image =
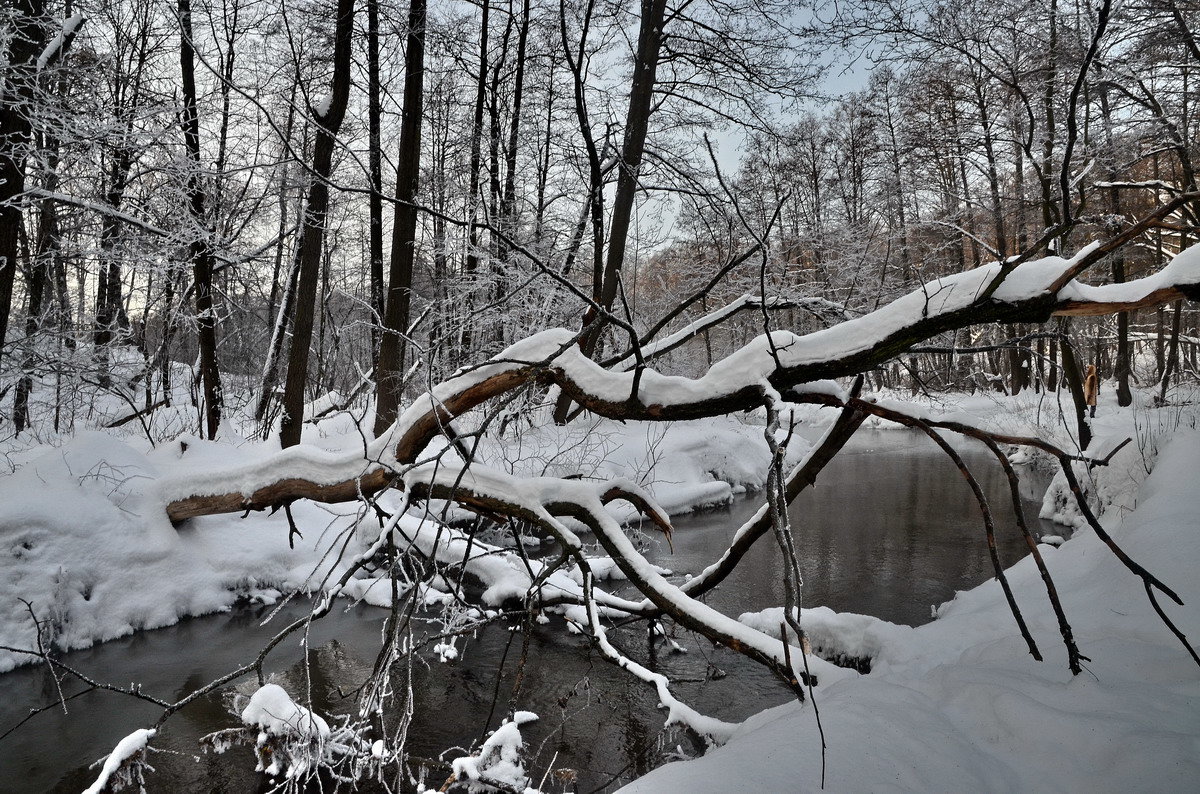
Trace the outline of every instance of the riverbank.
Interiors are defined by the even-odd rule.
[[[808,617],[826,646],[840,646],[871,659],[872,673],[817,689],[817,703],[827,744],[824,789],[831,791],[1179,791],[1191,789],[1200,775],[1200,669],[1155,613],[1140,582],[1086,526],[1059,548],[1042,547],[1081,652],[1089,659],[1081,676],[1069,674],[1065,650],[1034,564],[1026,557],[1007,573],[1045,662],[1033,661],[1019,637],[998,584],[992,580],[940,606],[936,622],[913,629],[862,616],[815,613]],[[1200,581],[1194,570],[1200,555],[1200,431],[1176,432],[1160,453],[1150,476],[1135,492],[1105,492],[1110,507],[1103,520],[1112,536],[1132,557],[1177,591],[1186,607],[1159,596],[1164,609],[1187,637],[1200,639]],[[628,793],[672,791],[721,792],[743,788],[748,780],[762,791],[817,791],[823,786],[821,741],[812,704],[788,704],[747,719],[728,744],[701,758],[663,766],[621,790]],[[779,624],[771,611],[742,616],[747,623]],[[1132,470],[1140,461],[1130,454],[1122,465]]]
[[[801,547],[805,602],[916,625],[930,621],[930,608],[992,575],[974,500],[952,463],[923,435],[910,430],[863,428],[791,511]],[[585,636],[569,633],[558,618],[531,631],[522,692],[510,705],[538,713],[542,719],[522,731],[529,744],[525,765],[539,781],[548,768],[572,771],[581,792],[628,782],[680,752],[697,752],[703,745],[678,726],[666,730],[656,691],[602,658]],[[142,632],[58,657],[98,681],[138,681],[146,693],[162,697],[177,693],[180,682],[209,681],[254,656],[279,627],[306,615],[310,599],[294,599],[264,624],[277,607],[242,603],[226,613],[182,620],[172,627]],[[452,746],[470,747],[503,711],[521,654],[522,637],[502,621],[455,643],[460,656],[451,663],[414,664],[414,715],[407,748],[416,757],[435,757]],[[87,765],[111,751],[115,738],[154,723],[155,707],[119,695],[95,692],[70,700],[68,715],[55,705],[0,743],[0,767],[27,770],[21,786],[0,777],[0,793],[77,792],[96,778]],[[765,668],[680,628],[669,628],[671,638],[648,644],[644,624],[609,629],[609,637],[631,658],[670,677],[674,695],[706,716],[736,722],[787,700],[788,694]],[[353,712],[355,703],[340,694],[370,675],[387,609],[345,601],[313,627],[306,644],[312,649],[307,669],[298,642],[286,642],[271,653],[269,679],[301,697],[331,724]],[[248,748],[193,762],[202,735],[238,724],[222,699],[236,691],[246,697],[254,688],[253,677],[180,712],[153,740],[155,772],[147,777],[147,790],[251,790],[258,783]],[[672,544],[652,535],[642,539],[648,560],[675,571],[675,584],[705,567],[759,505],[759,496],[750,494],[725,507],[675,517]],[[777,551],[769,544],[758,544],[722,587],[709,594],[707,603],[732,616],[782,603]],[[41,664],[0,675],[0,726],[9,726],[53,700],[54,685]],[[1014,563],[1026,550],[1012,527],[1004,479],[984,449],[959,446],[997,512],[1000,559]],[[438,634],[437,608],[418,612],[417,637]],[[500,703],[492,710],[495,676],[502,675]],[[632,588],[610,579],[604,585],[628,596]],[[380,585],[367,593],[367,602],[391,591]],[[536,548],[530,555],[555,557],[554,548]],[[1026,500],[1025,515],[1036,515],[1038,502]],[[870,500],[863,500],[862,481],[870,482]],[[70,682],[63,686],[68,697],[81,687]],[[52,742],[60,747],[52,756],[44,751]]]
[[[146,630],[172,625],[180,619],[226,610],[239,601],[270,603],[289,592],[317,593],[339,577],[348,565],[338,548],[356,554],[374,541],[378,529],[370,520],[360,531],[361,505],[297,503],[290,508],[300,535],[292,534],[285,511],[201,517],[174,528],[165,517],[159,482],[202,483],[211,473],[268,466],[279,453],[278,439],[257,442],[228,425],[215,443],[184,435],[154,445],[134,428],[82,432],[30,447],[25,438],[9,440],[0,453],[11,469],[0,477],[0,555],[6,575],[0,581],[0,647],[36,649],[40,623],[43,642],[65,652]],[[514,474],[626,479],[642,486],[673,516],[727,503],[740,494],[762,490],[769,458],[761,414],[673,423],[623,423],[583,418],[564,428],[546,422],[482,442],[476,456],[490,466]],[[951,395],[927,403],[933,410],[957,410],[961,406],[999,427],[1035,428],[1044,399]],[[334,460],[362,449],[362,429],[372,418],[341,413],[306,428],[304,442]],[[798,405],[792,413],[800,431],[790,439],[789,454],[799,456],[834,416],[833,410]],[[504,580],[506,571],[477,570],[496,599],[518,592],[529,577]],[[0,650],[0,672],[37,660],[34,656]],[[607,508],[620,519],[633,518],[634,509],[618,501]],[[371,598],[374,588],[353,585],[344,595]],[[896,427],[873,421],[870,426]]]
[[[0,557],[5,575],[0,581],[0,647],[36,649],[40,623],[43,643],[67,652],[141,631],[172,625],[180,619],[226,610],[239,601],[272,603],[284,594],[321,592],[342,575],[353,555],[373,543],[379,529],[358,504],[324,505],[302,502],[290,506],[299,535],[291,533],[285,512],[201,517],[174,528],[167,519],[157,483],[202,481],[209,472],[263,465],[279,453],[278,441],[253,442],[230,431],[216,443],[186,436],[155,445],[131,433],[89,431],[10,455],[14,470],[0,478]],[[671,515],[728,503],[738,494],[763,488],[769,457],[762,426],[723,417],[695,422],[622,424],[604,420],[580,421],[567,428],[540,427],[484,444],[478,455],[482,461],[509,473],[627,479],[644,486]],[[344,413],[309,428],[304,441],[336,458],[361,447],[360,421]],[[493,603],[522,594],[530,579],[483,555],[473,573],[483,578]],[[404,523],[413,542],[427,552],[437,527],[418,518]],[[38,657],[0,650],[0,673]],[[632,517],[633,509],[622,501],[609,508],[620,518]],[[361,599],[369,589],[354,585],[341,594]],[[798,437],[791,446],[795,454],[807,447]],[[383,502],[393,509],[397,500],[389,494]],[[564,587],[579,587],[565,578]]]

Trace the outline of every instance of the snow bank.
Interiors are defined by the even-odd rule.
[[[850,664],[862,662],[872,666],[886,646],[914,629],[908,626],[895,624],[870,616],[851,613],[837,613],[827,607],[801,609],[800,624],[810,643],[813,653],[823,659]],[[740,622],[765,633],[778,635],[780,627],[784,622],[784,608],[776,607],[757,612],[745,613],[738,618]],[[789,627],[789,635],[795,636]]]
[[[1155,615],[1139,580],[1126,570],[1086,527],[1058,548],[1042,547],[1082,653],[1092,659],[1082,676],[1070,676],[1064,649],[1035,566],[1027,557],[1008,571],[1009,579],[1046,661],[1039,664],[1028,655],[996,581],[990,581],[942,606],[934,623],[914,629],[813,610],[803,615],[816,636],[872,656],[872,674],[843,679],[818,689],[817,696],[828,745],[828,791],[1191,791],[1200,775],[1200,672],[1179,643]],[[1118,525],[1118,510],[1105,517],[1111,533],[1135,559],[1177,590],[1188,606],[1163,605],[1186,635],[1200,638],[1200,580],[1193,571],[1200,556],[1200,492],[1194,479],[1200,468],[1200,432],[1177,433],[1138,495],[1138,506]],[[790,703],[761,713],[744,723],[727,745],[700,759],[664,766],[621,790],[630,792],[741,790],[749,780],[762,791],[814,791],[820,788],[820,741],[810,707]],[[777,615],[760,615],[761,621],[778,626]]]
[[[307,461],[305,473],[328,479],[329,472],[319,470],[323,460],[343,474],[365,466],[358,429],[337,416],[308,431],[304,446],[281,454],[276,443],[247,443],[231,431],[221,443],[186,436],[151,449],[145,439],[99,432],[83,432],[61,446],[24,449],[12,458],[18,468],[0,481],[0,645],[36,649],[35,615],[45,643],[65,651],[172,624],[181,618],[229,609],[239,598],[271,603],[284,592],[313,591],[340,575],[347,563],[325,553],[349,532],[357,532],[358,506],[296,503],[291,510],[303,535],[289,548],[286,516],[260,513],[203,517],[172,528],[161,508],[165,499],[208,489],[223,490],[232,471],[251,490],[298,460]],[[581,429],[537,428],[516,439],[489,440],[480,457],[508,471],[629,479],[643,484],[672,513],[729,501],[735,493],[763,486],[768,457],[761,427],[724,418],[672,425],[624,425],[603,420]],[[531,580],[519,556],[475,540],[468,569],[485,584],[484,600],[491,604],[525,596]],[[404,517],[399,533],[423,552],[450,564],[461,563],[468,544],[465,537],[426,519]],[[391,584],[381,579],[355,579],[340,594],[385,608],[391,604]],[[544,592],[581,593],[580,585],[564,572],[548,580]],[[28,655],[0,651],[0,672],[34,660]],[[364,548],[379,530],[371,519],[352,543],[351,552]],[[634,509],[619,501],[608,508],[621,519],[634,518]],[[419,595],[426,603],[437,596],[423,590]]]
[[[283,591],[311,590],[335,564],[321,559],[339,531],[353,524],[355,505],[330,508],[298,503],[292,510],[304,535],[289,549],[287,523],[283,515],[220,516],[194,520],[177,529],[171,526],[160,504],[147,491],[166,472],[178,473],[210,457],[239,454],[236,448],[199,441],[182,454],[178,443],[147,451],[99,432],[87,432],[57,449],[49,448],[12,474],[0,479],[0,613],[0,645],[34,649],[38,643],[34,620],[22,599],[28,601],[41,627],[43,642],[64,650],[77,649],[139,631],[173,624],[183,617],[228,609],[240,597],[269,601]],[[0,651],[0,672],[31,661],[32,657]]]

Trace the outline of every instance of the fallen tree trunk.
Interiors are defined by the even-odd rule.
[[[496,397],[531,383],[555,384],[575,402],[595,414],[612,419],[665,421],[701,418],[755,409],[762,404],[764,390],[797,392],[817,398],[842,392],[830,379],[863,373],[943,332],[988,323],[1039,323],[1059,314],[1104,314],[1179,299],[1200,300],[1200,245],[1182,252],[1158,274],[1119,284],[1092,286],[1076,282],[1073,277],[1116,247],[1109,241],[1091,245],[1069,260],[1051,256],[1008,271],[999,286],[995,283],[1003,268],[998,263],[933,281],[873,312],[806,335],[778,331],[757,338],[695,379],[664,375],[644,366],[627,372],[607,370],[584,355],[578,346],[579,333],[553,328],[520,341],[486,364],[460,372],[415,401],[361,456],[332,459],[308,455],[301,448],[245,471],[215,473],[204,487],[166,482],[162,490],[168,516],[176,522],[199,516],[279,507],[299,498],[340,503],[369,496],[387,487],[454,419]],[[1134,226],[1146,228],[1165,213],[1161,209]],[[1128,230],[1117,237],[1132,240]]]

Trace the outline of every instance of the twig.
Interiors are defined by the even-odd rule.
[[[917,419],[916,426],[937,444],[954,463],[970,487],[982,515],[989,554],[996,576],[1000,583],[1013,616],[1033,658],[1042,662],[1042,657],[1036,643],[1030,633],[1012,591],[999,559],[995,538],[993,517],[985,496],[981,488],[962,458],[945,439],[925,422]]]
[[[1068,655],[1068,665],[1071,672],[1077,676],[1081,671],[1080,659],[1091,661],[1080,654],[1073,636],[1073,631],[1067,619],[1052,578],[1024,517],[1024,511],[1020,496],[1018,477],[1010,461],[997,444],[989,438],[982,438],[982,442],[994,455],[1004,471],[1008,484],[1016,522],[1045,585]]]

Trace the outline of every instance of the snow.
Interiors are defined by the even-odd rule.
[[[1091,658],[1083,675],[1072,677],[1066,667],[1064,649],[1032,559],[1025,558],[1007,573],[1046,662],[1033,661],[1017,634],[998,584],[992,580],[940,607],[935,622],[915,629],[860,616],[806,609],[800,617],[815,646],[871,659],[871,673],[818,687],[816,695],[828,744],[828,789],[834,791],[903,790],[948,791],[1190,791],[1200,775],[1200,674],[1184,649],[1153,612],[1139,580],[1123,567],[1089,528],[1083,528],[1059,548],[1041,547],[1083,654]],[[1200,469],[1200,432],[1177,432],[1137,496],[1137,506],[1117,505],[1104,517],[1110,532],[1137,560],[1178,590],[1188,607],[1163,606],[1186,635],[1200,637],[1200,582],[1192,570],[1200,552],[1200,489],[1195,488],[1195,472]],[[789,703],[749,718],[723,747],[699,759],[665,765],[621,790],[627,792],[687,791],[696,793],[738,790],[751,780],[758,791],[816,791],[820,784],[820,744],[810,707]],[[780,611],[742,616],[747,623],[778,627]]]
[[[593,578],[598,581],[609,580],[620,580],[626,578],[625,573],[621,571],[616,562],[610,557],[588,558],[588,565]],[[581,586],[584,582],[584,577],[579,567],[575,566],[569,570],[568,575]],[[668,576],[674,574],[671,570],[655,565],[654,570],[661,575]]]
[[[456,660],[459,656],[459,652],[452,639],[446,642],[435,644],[432,651],[439,656],[439,661],[445,663]]]
[[[43,639],[61,650],[80,648],[145,629],[171,625],[181,617],[225,610],[241,597],[269,601],[281,592],[313,589],[336,565],[320,562],[333,537],[321,538],[321,529],[342,518],[342,526],[356,518],[356,506],[320,508],[300,503],[292,510],[305,535],[289,549],[286,519],[258,514],[197,519],[177,529],[170,524],[154,494],[156,482],[166,472],[187,468],[190,459],[238,452],[227,444],[195,443],[180,457],[178,443],[149,450],[102,433],[87,431],[58,448],[43,448],[15,472],[0,479],[0,556],[5,574],[0,580],[0,644],[28,649],[37,646],[33,620],[21,599],[29,600],[42,627]],[[33,657],[0,651],[0,671],[33,661]]]
[[[1059,292],[1060,297],[1071,300],[1117,303],[1136,303],[1157,290],[1176,284],[1195,284],[1200,282],[1200,246],[1192,246],[1179,253],[1164,268],[1149,276],[1120,283],[1095,286],[1072,281]]]
[[[138,729],[125,737],[117,744],[105,761],[100,773],[96,779],[88,788],[84,790],[83,794],[98,794],[106,790],[110,780],[118,771],[124,763],[145,749],[149,740],[157,734],[155,729]]]
[[[288,778],[302,776],[324,756],[324,746],[330,735],[329,725],[323,718],[306,708],[295,703],[284,689],[276,684],[266,684],[258,689],[241,712],[241,719],[246,726],[261,729],[256,742],[257,770],[273,776],[286,772]]]
[[[85,20],[85,16],[78,11],[64,21],[62,29],[43,49],[36,62],[36,71],[41,72],[58,53],[68,37],[72,36]]]
[[[871,616],[851,613],[837,613],[825,606],[801,610],[800,623],[815,653],[824,658],[833,657],[873,660],[879,657],[886,643],[893,640],[896,635],[902,635],[915,630],[910,627],[891,623]],[[762,611],[742,614],[739,621],[764,633],[778,635],[780,626],[785,623],[783,607],[774,607]],[[790,637],[795,634],[789,629]]]
[[[502,392],[509,374],[515,383],[527,378],[530,371],[550,365],[563,372],[574,385],[603,404],[624,405],[632,395],[652,413],[667,406],[685,406],[706,403],[757,388],[768,394],[770,376],[775,370],[836,361],[867,350],[898,331],[918,321],[962,310],[972,305],[1001,272],[998,262],[965,272],[937,279],[869,314],[801,336],[782,331],[761,335],[713,366],[698,379],[664,375],[650,368],[639,373],[609,371],[581,354],[569,329],[549,329],[516,342],[488,363],[460,371],[411,403],[389,429],[368,444],[334,450],[317,450],[304,445],[261,457],[250,464],[230,469],[227,463],[204,474],[193,470],[185,477],[164,477],[157,486],[164,501],[234,492],[248,495],[261,487],[290,478],[299,478],[323,485],[353,480],[393,462],[399,440],[422,440],[435,429],[431,417],[467,410],[468,402],[486,397],[486,389],[473,394],[469,390],[493,378],[492,388]],[[1175,283],[1200,281],[1200,250],[1190,250],[1176,257],[1161,274],[1119,285],[1088,287],[1071,280],[1059,293],[1059,299],[1085,294],[1108,301]],[[1017,301],[1035,298],[1043,294],[1093,248],[1087,247],[1070,260],[1052,256],[1019,265],[994,294],[993,300]],[[824,382],[814,387],[819,392],[836,391],[837,387]],[[681,503],[694,503],[694,493],[680,494]],[[405,450],[406,457],[420,450]]]
[[[241,719],[246,725],[259,728],[276,736],[291,735],[325,737],[329,736],[329,727],[325,720],[302,706],[296,704],[282,687],[276,684],[266,684],[255,692],[241,714]]]
[[[1080,259],[1095,249],[1099,243],[1092,243],[1082,249],[1069,260],[1053,255],[1023,263],[1016,267],[993,293],[993,299],[1011,302],[1047,294],[1051,286]]]
[[[538,715],[527,711],[516,711],[510,721],[506,719],[498,729],[485,741],[478,754],[455,758],[452,762],[453,775],[461,780],[495,782],[519,790],[532,791],[526,788],[529,781],[524,771],[521,754],[524,743],[519,727],[537,720]],[[471,786],[468,790],[481,792],[495,790],[485,785]]]
[[[603,403],[622,403],[634,395],[645,406],[681,406],[719,399],[749,388],[766,386],[768,376],[780,367],[793,368],[839,360],[868,350],[891,335],[919,321],[963,310],[975,303],[1001,271],[1001,264],[994,262],[965,272],[938,278],[868,314],[802,336],[780,330],[761,335],[716,364],[698,378],[664,375],[649,367],[641,372],[633,395],[635,373],[607,370],[581,354],[574,342],[575,333],[567,329],[550,329],[527,337],[506,349],[488,364],[465,371],[435,388],[430,395],[416,401],[391,430],[391,438],[398,438],[425,413],[487,378],[533,365],[550,364],[564,372],[576,387]],[[1200,279],[1200,250],[1179,255],[1160,274],[1120,285],[1092,287],[1070,280],[1056,295],[1061,300],[1080,298],[1111,301],[1144,294],[1172,283],[1193,283]],[[993,301],[1016,302],[1041,297],[1095,247],[1093,243],[1068,260],[1054,255],[1017,265],[991,296]]]
[[[240,598],[270,604],[287,592],[312,592],[340,577],[350,561],[324,555],[347,532],[356,533],[351,552],[368,548],[379,536],[373,517],[361,522],[359,504],[319,506],[299,501],[290,508],[303,535],[289,548],[286,516],[263,513],[202,517],[173,528],[162,511],[163,503],[190,493],[222,493],[231,485],[248,492],[286,473],[330,482],[368,469],[358,428],[342,414],[307,428],[304,445],[281,453],[276,442],[248,442],[230,428],[218,443],[185,436],[152,449],[131,431],[83,432],[57,446],[22,448],[7,454],[16,471],[0,476],[0,557],[6,575],[0,578],[0,645],[33,649],[37,644],[33,620],[20,599],[31,601],[47,642],[62,650],[77,649],[142,630],[171,625],[183,617],[227,610]],[[584,476],[591,492],[606,479],[629,479],[671,514],[729,501],[738,493],[763,487],[767,456],[759,426],[721,418],[668,425],[656,423],[626,425],[601,419],[579,428],[538,428],[482,447],[479,457],[510,473]],[[483,582],[485,604],[523,598],[532,580],[519,555],[447,528],[416,511],[401,518],[395,535],[401,548],[409,544],[449,565],[464,562],[469,573]],[[341,590],[342,597],[385,608],[391,605],[391,582],[367,576],[350,580]],[[581,587],[566,571],[558,571],[543,584],[543,595],[581,595]],[[0,672],[36,660],[33,656],[0,651]],[[452,598],[418,583],[420,602],[434,605]],[[619,520],[633,519],[637,511],[622,501],[604,508]],[[637,604],[596,592],[605,609]],[[393,510],[399,499],[388,493],[382,505]],[[535,575],[543,569],[541,562],[532,561]],[[612,574],[611,562],[596,563]],[[401,582],[401,596],[412,586]]]
[[[1156,618],[1139,585],[1084,525],[1059,547],[1042,546],[1089,666],[1100,679],[1070,677],[1037,570],[1025,559],[1008,574],[1047,663],[1030,661],[994,581],[939,607],[935,623],[916,629],[818,607],[802,611],[830,747],[831,789],[1072,789],[1183,788],[1200,770],[1194,747],[1200,732],[1200,688],[1194,666]],[[23,449],[12,457],[15,472],[0,478],[0,552],[6,575],[0,582],[0,644],[33,647],[34,622],[18,599],[30,599],[47,641],[64,650],[173,622],[184,616],[228,608],[239,597],[271,602],[285,592],[317,590],[383,608],[392,606],[392,582],[364,573],[331,590],[349,562],[380,547],[386,535],[440,563],[460,565],[482,584],[485,605],[522,598],[545,570],[542,564],[444,525],[390,493],[379,504],[397,515],[385,532],[356,505],[291,508],[304,535],[291,550],[284,515],[213,516],[172,527],[161,510],[166,500],[196,493],[247,492],[286,475],[332,482],[367,470],[430,409],[475,383],[543,356],[563,355],[563,366],[586,379],[593,370],[560,349],[561,336],[552,332],[510,348],[510,357],[462,373],[408,410],[391,432],[365,449],[352,419],[338,415],[308,429],[304,446],[281,453],[275,443],[246,442],[229,429],[219,443],[190,438],[157,446],[107,433],[82,433],[58,448]],[[406,484],[462,481],[465,487],[527,507],[575,549],[588,547],[583,523],[550,515],[553,502],[583,504],[608,554],[587,557],[592,580],[637,574],[662,602],[778,660],[780,609],[729,618],[694,600],[640,554],[620,524],[636,512],[627,503],[600,504],[600,496],[614,481],[669,514],[724,502],[765,482],[766,443],[753,417],[663,424],[594,420],[573,428],[540,427],[482,444],[476,464],[466,471],[448,455],[405,472]],[[729,749],[654,773],[634,791],[743,788],[792,791],[815,788],[819,756],[809,707],[792,704],[765,712],[738,726],[697,713],[671,693],[669,679],[624,657],[607,641],[600,619],[643,607],[594,588],[591,608],[563,604],[545,609],[595,637],[602,651],[656,690],[669,722],[685,724]],[[1134,557],[1179,590],[1190,606],[1200,595],[1190,564],[1200,552],[1200,494],[1193,477],[1200,466],[1200,434],[1171,431],[1174,439],[1143,486],[1153,456],[1131,445],[1081,479],[1112,532]],[[325,721],[270,684],[257,692],[242,717],[262,730],[260,746],[285,736],[300,742],[287,772],[309,768],[329,730]],[[1011,418],[981,397],[937,409],[892,400],[886,404],[913,413],[995,428],[1009,421],[1026,430],[1035,398],[1024,394]],[[489,753],[465,758],[462,773],[472,779],[519,779],[519,720],[499,728]],[[732,384],[774,361],[762,347],[727,359],[722,376],[704,385],[689,380],[692,395]],[[1128,414],[1112,415],[1102,401],[1090,454],[1098,457],[1135,431]],[[587,580],[579,568],[559,570],[540,583],[543,596],[580,600]],[[454,600],[444,579],[395,585],[427,605]],[[1034,290],[1067,265],[1065,259],[1032,267],[1020,289]],[[1187,634],[1200,635],[1197,610],[1165,605]],[[643,397],[668,395],[676,380],[646,372]],[[864,676],[829,664],[833,657],[869,661],[871,673]],[[345,561],[321,560],[344,533],[352,533]],[[463,648],[448,638],[433,650],[450,662]],[[0,654],[0,671],[34,659]],[[789,463],[796,464],[810,446],[797,438]],[[608,375],[596,387],[626,397]],[[841,395],[839,385],[820,381],[811,389]],[[793,408],[793,418],[810,420],[817,408]],[[286,753],[262,766],[281,774]],[[1078,525],[1063,500],[1059,519]],[[1052,485],[1047,505],[1063,495]]]
[[[667,513],[672,515],[729,503],[738,493],[758,491],[765,487],[768,450],[760,428],[728,417],[668,423],[652,422],[624,423],[603,419],[577,422],[565,427],[549,426],[531,428],[514,441],[481,448],[479,458],[494,467],[525,476],[547,475],[629,480],[641,484]],[[617,514],[623,518],[633,517],[632,509],[621,508]],[[804,441],[797,439],[793,448],[794,454],[802,451]]]

